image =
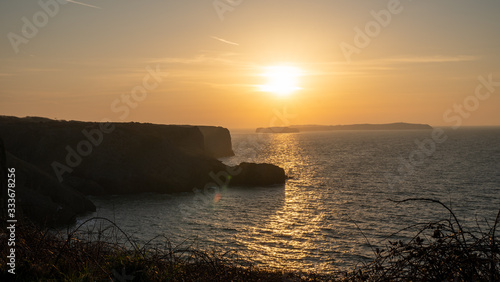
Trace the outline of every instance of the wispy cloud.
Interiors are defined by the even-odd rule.
[[[331,68],[337,69],[341,66],[344,70],[339,73],[352,75],[353,74],[366,74],[373,75],[375,71],[376,73],[389,72],[393,72],[406,68],[410,65],[429,64],[445,64],[476,61],[481,59],[481,56],[467,55],[457,55],[453,56],[447,55],[425,55],[421,56],[403,56],[389,57],[367,60],[361,60],[349,63],[344,61],[332,61],[320,62],[313,64],[313,69],[322,69],[326,71],[318,73],[321,75],[325,74],[330,76],[331,72]]]
[[[81,5],[94,8],[98,9],[102,9],[103,8],[92,5],[76,1],[72,0],[65,0],[68,2]]]
[[[178,57],[156,58],[148,60],[148,63],[157,63],[178,64],[194,65],[203,64],[205,65],[216,64],[232,65],[239,64],[243,64],[238,60],[231,57],[238,56],[233,53],[223,53],[219,54],[202,54],[192,57],[184,58],[186,57]]]
[[[397,63],[445,63],[456,62],[473,61],[479,59],[478,57],[474,56],[465,55],[451,56],[447,56],[438,55],[434,56],[423,56],[403,57],[399,57],[387,59],[388,62]]]
[[[480,60],[481,58],[480,56],[468,55],[458,55],[454,56],[444,55],[425,55],[421,56],[402,56],[379,58],[375,59],[361,60],[354,62],[349,63],[344,61],[329,61],[316,63],[316,65],[325,66],[350,66],[358,68],[360,67],[381,68],[388,70],[393,69],[399,67],[396,65],[407,64],[413,64],[436,63],[447,63],[464,62]]]
[[[238,46],[239,46],[239,44],[231,41],[220,38],[215,36],[211,36],[211,38],[227,44]]]

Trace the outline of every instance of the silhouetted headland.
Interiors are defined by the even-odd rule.
[[[258,128],[256,129],[256,133],[298,133],[300,129],[296,128],[286,127],[268,127],[266,128]]]
[[[251,164],[245,163],[232,167],[225,165],[216,158],[233,155],[230,132],[225,128],[212,126],[167,125],[143,123],[104,123],[73,121],[62,121],[36,117],[21,118],[5,116],[0,116],[0,135],[5,145],[7,166],[16,168],[17,187],[20,199],[19,203],[25,215],[39,221],[66,223],[77,214],[88,211],[95,211],[95,206],[83,195],[96,195],[125,194],[151,192],[162,193],[189,192],[196,188],[200,189],[232,185],[245,186],[284,184],[286,177],[284,169],[268,164]]]
[[[314,131],[327,131],[350,130],[429,130],[433,128],[430,125],[426,124],[398,123],[392,123],[388,124],[364,124],[342,125],[293,125],[286,127],[275,127],[257,128],[256,131],[258,133],[292,133]]]

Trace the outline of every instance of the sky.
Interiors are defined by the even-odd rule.
[[[305,1],[293,0],[141,0],[82,0],[76,1],[52,0],[24,1],[1,1],[0,7],[0,115],[40,116],[65,120],[143,122],[174,124],[216,125],[232,128],[247,128],[296,124],[344,124],[405,122],[447,126],[500,125],[500,17],[500,1],[437,0],[433,1],[390,0],[352,1],[328,0]],[[284,95],[263,90],[262,86],[270,83],[271,77],[265,73],[273,66],[287,66],[300,71],[300,75],[281,78],[296,89]]]

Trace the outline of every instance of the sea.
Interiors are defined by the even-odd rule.
[[[268,187],[227,187],[229,172],[214,172],[219,184],[209,189],[198,188],[194,193],[101,196],[90,198],[97,205],[97,212],[80,217],[73,229],[84,230],[107,230],[111,223],[102,219],[90,219],[96,217],[107,218],[132,240],[141,246],[166,245],[175,249],[191,248],[217,252],[238,261],[241,265],[321,273],[351,269],[374,260],[374,249],[387,247],[389,241],[409,240],[427,223],[451,218],[448,210],[439,204],[423,201],[393,202],[413,198],[421,198],[438,200],[452,210],[464,229],[486,232],[493,223],[500,208],[500,127],[462,127],[457,129],[449,128],[436,128],[428,130],[307,132],[275,134],[259,134],[248,131],[231,131],[235,156],[221,159],[224,163],[232,165],[243,162],[271,163],[284,168],[289,178],[285,184]]]

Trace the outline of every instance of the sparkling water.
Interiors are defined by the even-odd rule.
[[[396,203],[389,201],[410,198],[429,198],[442,201],[452,209],[465,228],[485,228],[493,222],[500,206],[500,128],[462,128],[455,130],[448,128],[445,132],[446,141],[440,143],[432,142],[432,130],[408,131],[344,131],[279,134],[232,133],[233,145],[236,156],[222,160],[228,164],[236,164],[243,161],[272,163],[285,169],[290,178],[285,185],[270,187],[223,187],[217,191],[163,195],[152,194],[94,197],[90,198],[97,205],[97,212],[80,218],[77,224],[93,216],[108,217],[135,240],[144,243],[158,235],[167,236],[173,245],[193,245],[197,248],[209,250],[214,248],[223,252],[232,251],[241,262],[257,266],[285,268],[289,270],[325,272],[353,267],[374,257],[371,247],[384,247],[388,239],[406,239],[418,230],[412,229],[392,235],[403,228],[416,223],[424,223],[449,217],[447,211],[439,205],[421,202]]]

